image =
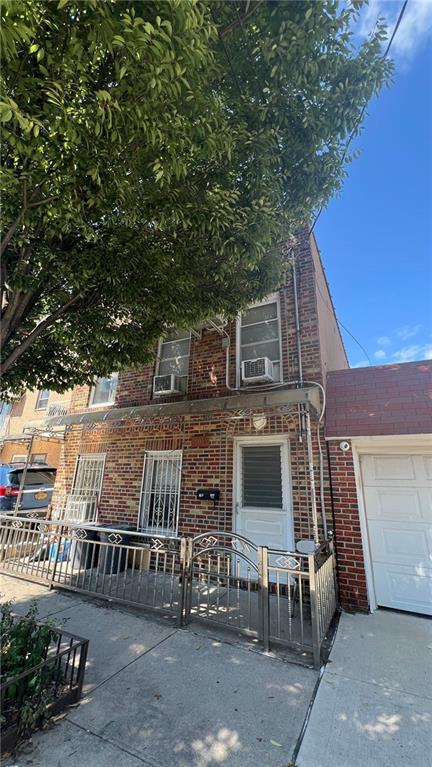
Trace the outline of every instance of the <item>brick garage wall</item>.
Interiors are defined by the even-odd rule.
[[[369,605],[367,592],[364,556],[360,523],[359,509],[352,450],[344,452],[340,449],[338,442],[328,442],[328,450],[330,465],[334,520],[334,530],[341,606],[345,608],[363,611],[368,610]]]

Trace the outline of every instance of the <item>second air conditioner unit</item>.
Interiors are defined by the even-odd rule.
[[[265,357],[242,361],[242,379],[245,384],[260,383],[270,383],[274,381],[273,364],[270,359]]]
[[[160,375],[154,376],[153,383],[153,391],[154,395],[161,395],[178,394],[182,393],[182,385],[181,377],[172,373],[173,374]]]

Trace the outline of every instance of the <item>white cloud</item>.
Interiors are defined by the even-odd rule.
[[[409,0],[400,25],[393,42],[390,55],[396,59],[407,61],[413,58],[417,50],[423,46],[432,35],[432,0]],[[361,12],[359,24],[359,33],[366,38],[374,28],[378,17],[383,17],[386,22],[390,37],[394,28],[402,6],[402,0],[370,0],[369,4]]]
[[[417,361],[427,359],[432,359],[432,344],[427,345],[413,345],[404,347],[391,355],[398,362],[406,362]]]
[[[375,359],[381,360],[386,358],[386,356],[387,356],[385,351],[381,349],[375,351],[374,354]]]
[[[413,326],[406,325],[401,328],[397,331],[396,335],[404,341],[417,335],[421,328],[420,324]]]
[[[364,360],[350,365],[351,368],[355,368],[368,367],[369,365],[367,361]]]
[[[377,343],[380,347],[384,346],[388,346],[391,342],[390,338],[386,336],[382,336],[377,339]]]

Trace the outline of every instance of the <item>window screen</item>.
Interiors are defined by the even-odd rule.
[[[242,503],[245,507],[268,508],[283,508],[281,465],[281,445],[262,445],[260,446],[242,446]]]
[[[267,357],[273,362],[276,379],[280,379],[280,330],[277,300],[269,303],[254,307],[248,310],[241,318],[241,361],[254,359],[263,357]]]

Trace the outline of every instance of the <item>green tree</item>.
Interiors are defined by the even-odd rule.
[[[349,156],[345,148],[351,132],[358,130],[363,108],[390,76],[391,66],[380,53],[385,31],[381,24],[361,47],[354,47],[352,30],[363,0],[354,0],[347,9],[329,0],[308,2],[180,0],[59,0],[2,0],[0,38],[2,49],[0,117],[2,125],[2,317],[3,393],[18,393],[24,386],[62,390],[117,369],[144,363],[153,353],[155,341],[168,326],[188,327],[219,312],[229,316],[276,285],[281,273],[280,242],[340,188]]]

